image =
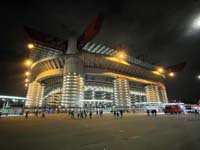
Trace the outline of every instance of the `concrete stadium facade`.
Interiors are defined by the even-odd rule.
[[[34,49],[31,50],[30,57],[32,59],[33,63],[30,68],[31,75],[29,81],[27,93],[27,100],[25,104],[27,108],[43,107],[60,108],[89,108],[93,107],[100,108],[112,107],[121,108],[129,108],[133,106],[135,102],[168,102],[164,81],[165,79],[165,75],[157,72],[157,66],[147,63],[128,55],[124,55],[122,59],[119,55],[119,51],[113,49],[100,44],[89,42],[83,47],[81,51],[72,46],[67,51],[64,55],[61,51],[37,44],[34,45]]]

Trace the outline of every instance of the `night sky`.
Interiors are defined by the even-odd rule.
[[[24,25],[32,27],[41,31],[67,39],[71,35],[79,36],[84,30],[90,21],[100,12],[104,12],[105,18],[102,28],[100,32],[93,41],[99,43],[115,48],[119,47],[125,49],[134,56],[144,55],[144,60],[157,64],[167,66],[175,64],[183,61],[187,61],[187,66],[183,71],[177,74],[175,78],[166,80],[167,91],[170,101],[175,99],[190,102],[197,102],[200,97],[200,80],[197,79],[197,76],[200,72],[200,0],[173,0],[169,1],[157,0],[107,0],[90,0],[92,1],[82,0],[78,1],[74,0],[56,1],[52,2],[46,1],[26,0],[25,2],[13,1],[5,3],[1,2],[0,11],[1,23],[0,61],[1,76],[0,81],[0,95],[5,95],[26,96],[24,85],[25,74],[26,68],[23,63],[24,59],[28,57],[28,49],[25,47],[29,40],[28,36],[23,29]]]

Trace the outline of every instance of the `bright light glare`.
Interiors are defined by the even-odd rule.
[[[25,87],[28,87],[28,84],[26,82]]]
[[[160,73],[164,73],[164,69],[161,67],[159,67],[157,71]]]
[[[123,51],[121,51],[117,53],[116,56],[117,57],[123,59],[126,57],[126,53]]]
[[[27,78],[26,77],[25,82],[29,82],[29,79]]]
[[[200,75],[198,75],[197,78],[200,79]]]
[[[27,71],[25,74],[27,76],[31,75],[29,74],[31,73]]]
[[[198,17],[193,21],[192,26],[192,28],[195,29],[200,29],[200,17]]]
[[[170,72],[169,75],[170,77],[174,77],[176,75],[172,72]]]
[[[25,61],[25,64],[26,66],[30,66],[32,63],[32,61],[28,59]]]
[[[30,43],[29,42],[28,47],[29,49],[33,49],[34,48],[34,44]]]

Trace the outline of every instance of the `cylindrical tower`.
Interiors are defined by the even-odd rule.
[[[114,103],[117,109],[118,108],[127,108],[131,107],[130,94],[129,83],[127,79],[119,78],[118,78],[113,81],[114,83]]]
[[[66,57],[65,62],[64,69],[63,82],[62,93],[62,97],[61,106],[67,108],[78,108],[83,107],[84,91],[84,80],[83,67],[83,63],[81,60],[78,56],[78,55],[75,54],[68,57]]]

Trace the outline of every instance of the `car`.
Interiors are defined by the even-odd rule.
[[[182,111],[181,107],[178,105],[166,105],[164,109],[164,111],[167,115],[167,113],[174,114],[180,114]]]

